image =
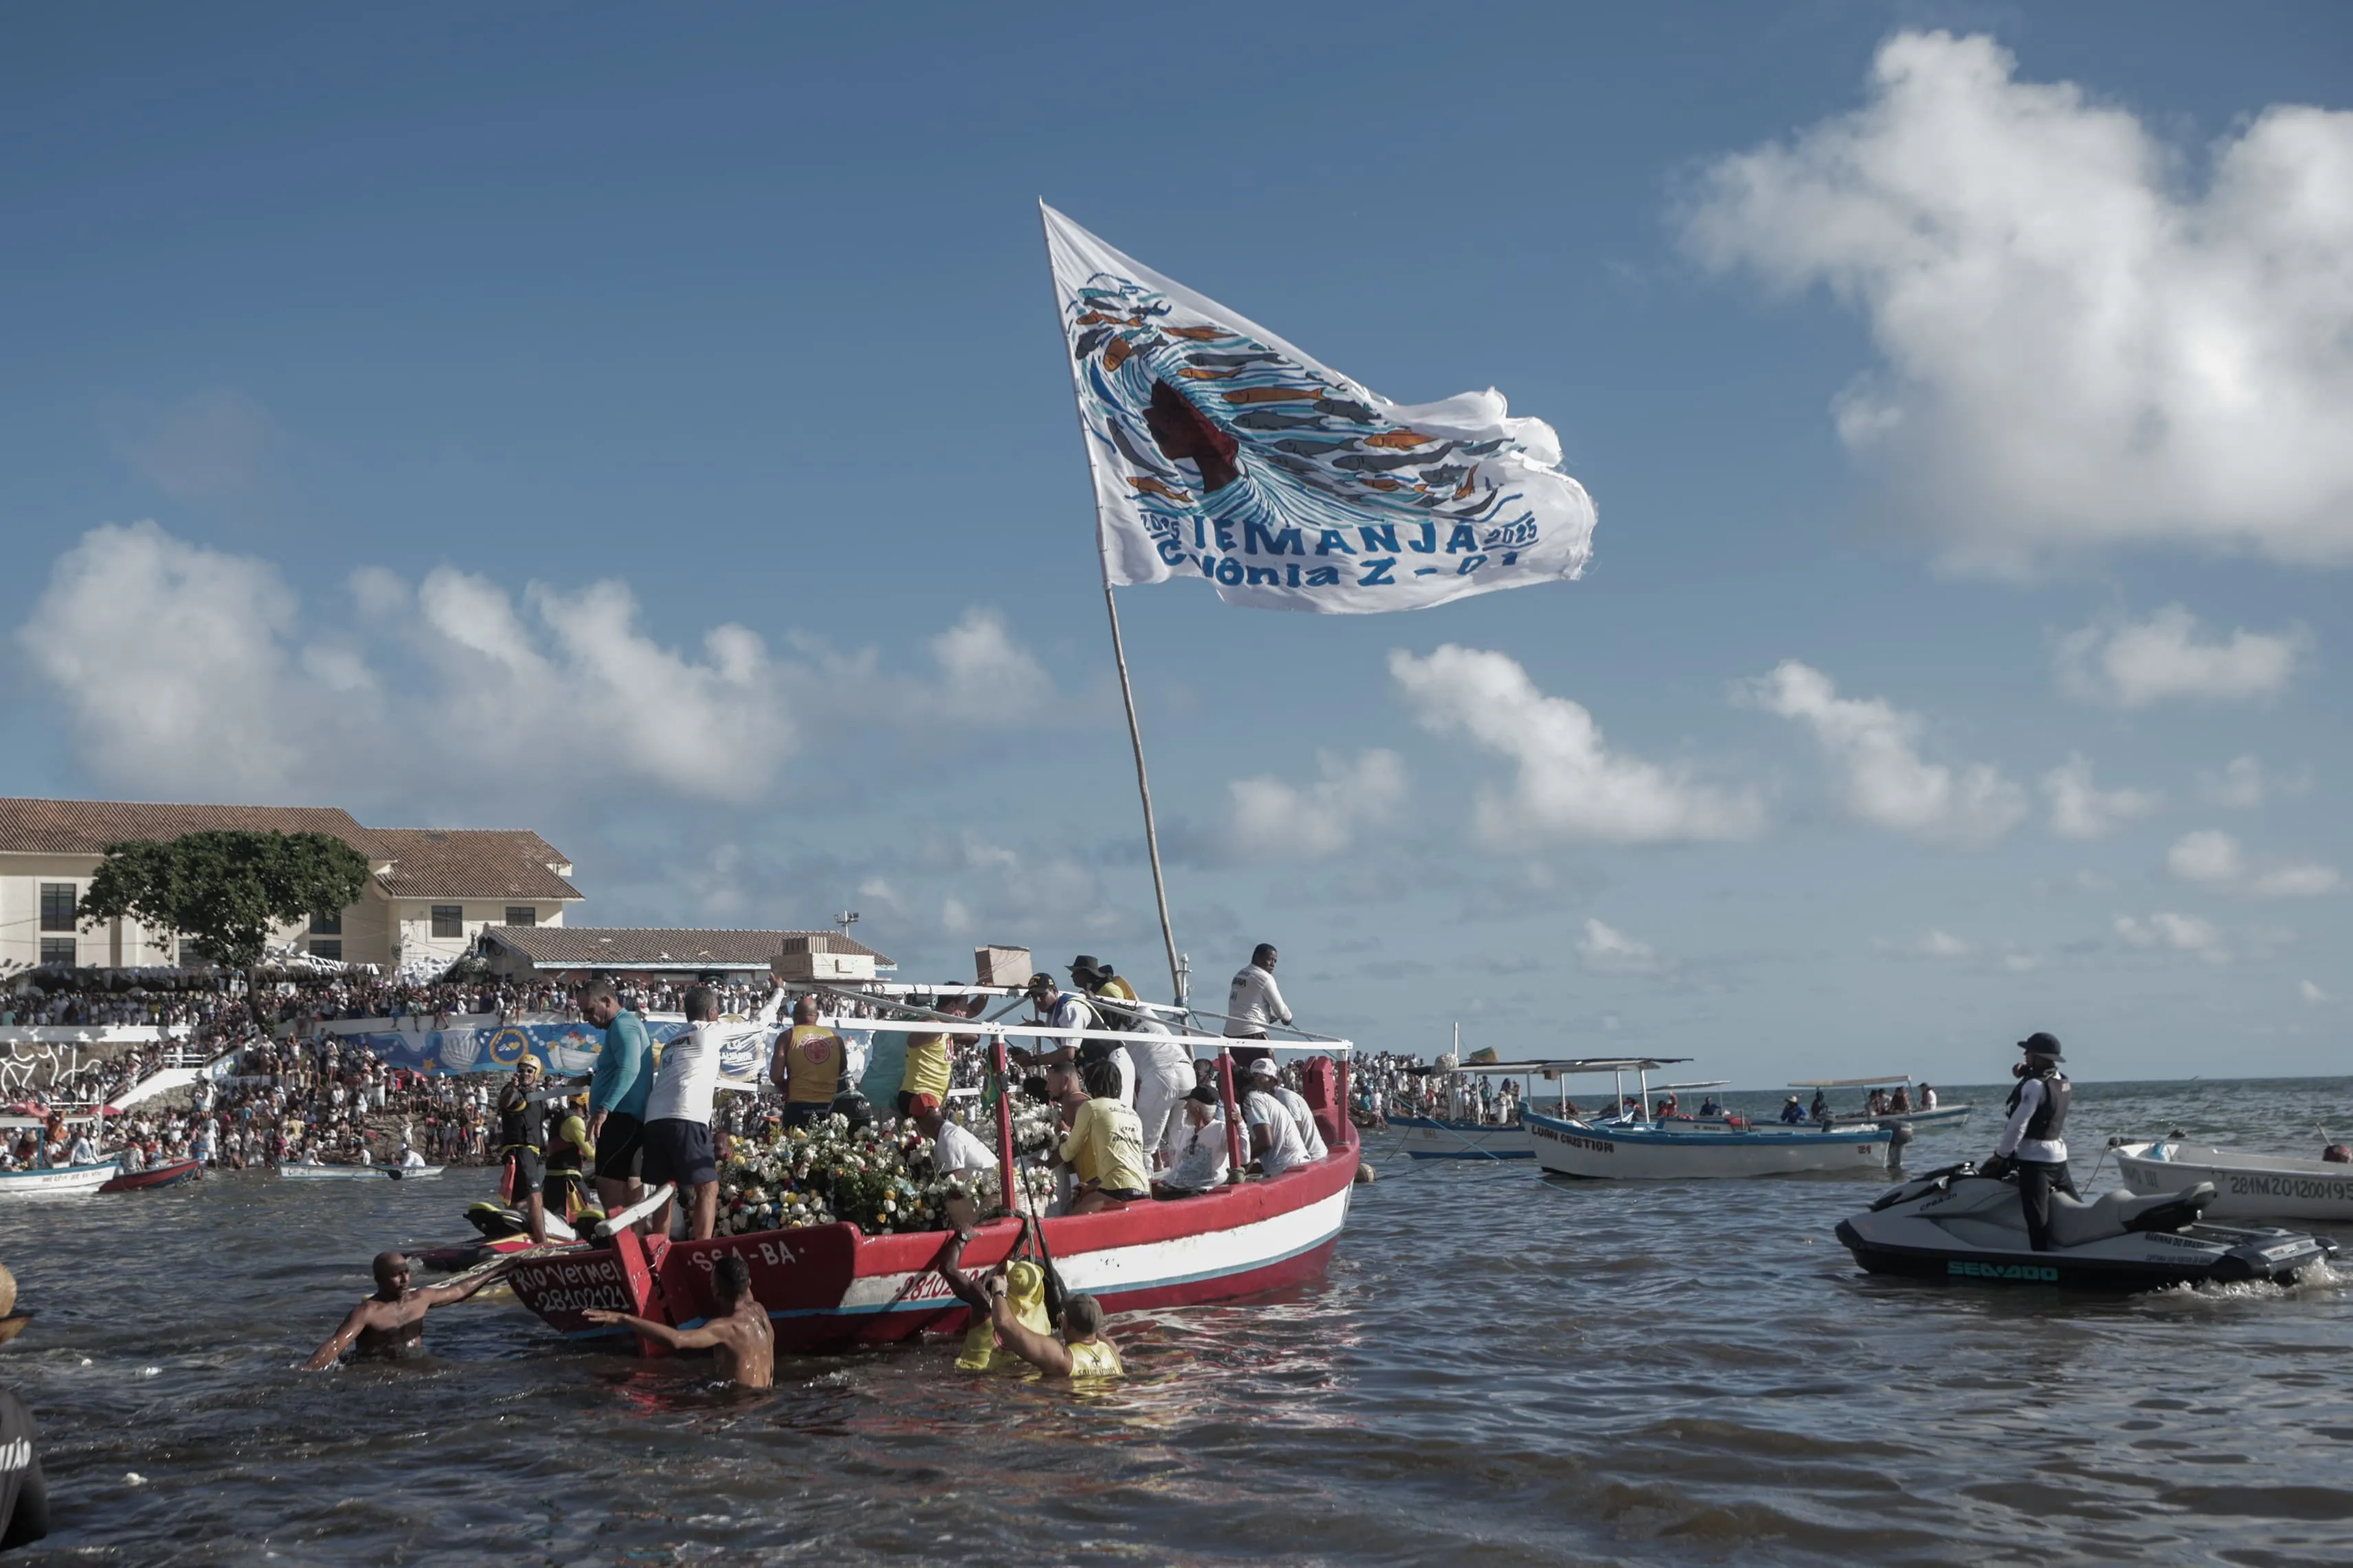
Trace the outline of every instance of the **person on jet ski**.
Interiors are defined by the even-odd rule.
[[[2072,1197],[2079,1196],[2069,1172],[2067,1149],[2062,1134],[2073,1089],[2059,1065],[2064,1058],[2056,1037],[2038,1031],[2018,1044],[2026,1059],[2012,1070],[2020,1081],[2007,1100],[2008,1120],[1995,1153],[1979,1166],[1980,1173],[1997,1177],[2015,1171],[2031,1249],[2039,1252],[2050,1250],[2050,1193],[2054,1187]]]

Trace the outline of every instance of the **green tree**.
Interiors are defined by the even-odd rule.
[[[177,931],[195,952],[218,963],[251,971],[263,956],[270,935],[278,929],[316,914],[340,911],[359,900],[371,873],[368,859],[342,840],[327,834],[207,829],[167,840],[135,840],[109,844],[78,910],[85,920],[132,918],[151,928]]]

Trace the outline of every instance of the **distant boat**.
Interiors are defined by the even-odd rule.
[[[1495,1123],[1414,1115],[1390,1115],[1387,1119],[1388,1128],[1398,1135],[1402,1151],[1414,1159],[1497,1159],[1524,1160],[1535,1157],[1526,1131],[1519,1122]]]
[[[200,1178],[201,1162],[191,1157],[150,1166],[140,1171],[117,1174],[98,1189],[101,1194],[166,1187]]]
[[[411,1180],[436,1178],[442,1174],[446,1167],[436,1165],[404,1167],[394,1165],[319,1164],[286,1163],[277,1167],[280,1179],[311,1181],[332,1180],[370,1180],[374,1179]]]
[[[1918,1109],[1874,1113],[1866,1105],[1851,1110],[1831,1106],[1831,1125],[1850,1128],[1874,1125],[1888,1128],[1907,1124],[1916,1130],[1930,1127],[1957,1126],[1967,1122],[1975,1109],[1971,1102],[1941,1103],[1934,1109]],[[1787,1086],[1792,1089],[1811,1089],[1819,1090],[1841,1088],[1890,1089],[1912,1084],[1909,1075],[1826,1080],[1794,1080]]]
[[[1883,1171],[1891,1132],[1876,1126],[1831,1130],[1764,1123],[1743,1130],[1678,1120],[1654,1123],[1628,1120],[1571,1121],[1523,1110],[1535,1159],[1546,1173],[1583,1178],[1658,1180],[1736,1178],[1815,1172]]]
[[[37,1197],[93,1194],[119,1174],[119,1160],[110,1159],[93,1163],[0,1172],[0,1197]]]

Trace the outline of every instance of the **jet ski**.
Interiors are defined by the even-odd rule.
[[[1841,1222],[1835,1233],[1865,1271],[1959,1281],[2136,1290],[2203,1281],[2289,1281],[2301,1269],[2333,1255],[2332,1242],[2292,1231],[2201,1223],[2200,1215],[2216,1195],[2211,1183],[2145,1196],[2119,1188],[2088,1203],[2052,1193],[2052,1250],[2031,1250],[2014,1174],[1990,1178],[1965,1163],[1919,1175],[1887,1191],[1866,1212]]]
[[[460,1270],[502,1254],[530,1249],[533,1245],[528,1234],[528,1219],[522,1210],[499,1202],[485,1200],[470,1205],[465,1216],[480,1235],[481,1240],[423,1248],[410,1255],[420,1267],[436,1270]],[[551,1245],[571,1245],[583,1239],[578,1231],[592,1228],[605,1217],[600,1211],[585,1211],[574,1224],[567,1224],[558,1214],[543,1214],[544,1230]]]

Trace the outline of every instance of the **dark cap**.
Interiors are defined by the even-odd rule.
[[[1028,992],[1040,989],[1060,990],[1058,984],[1052,974],[1043,972],[1032,973],[1025,988]]]
[[[2018,1047],[2028,1054],[2044,1057],[2055,1061],[2064,1059],[2060,1043],[2054,1036],[2046,1032],[2036,1032],[2018,1043]]]

